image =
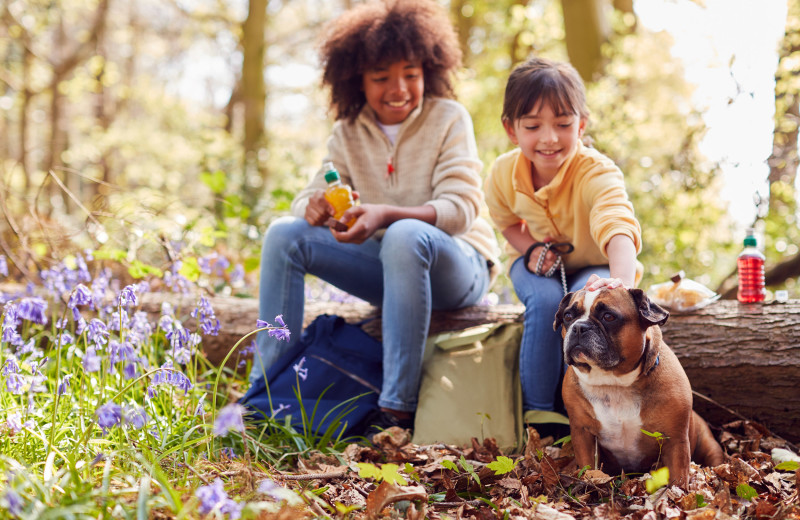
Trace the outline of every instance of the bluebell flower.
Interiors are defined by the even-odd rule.
[[[198,508],[201,515],[207,515],[213,511],[218,511],[223,514],[228,514],[231,520],[235,520],[240,518],[243,505],[237,503],[228,497],[221,479],[217,478],[212,484],[205,486],[201,486],[196,490],[195,495],[200,501]]]
[[[3,496],[3,502],[5,502],[5,506],[8,511],[12,516],[17,517],[21,516],[23,512],[23,508],[24,504],[23,500],[19,494],[15,490],[8,488]]]
[[[78,284],[72,292],[68,300],[67,305],[70,309],[73,309],[73,314],[75,313],[78,306],[92,305],[93,304],[91,291],[84,284]]]
[[[136,430],[142,429],[148,421],[146,410],[143,407],[135,405],[126,405],[124,409],[123,414],[126,423]]]
[[[305,356],[301,358],[299,363],[293,365],[294,370],[303,381],[307,380],[308,373],[308,368],[303,368],[303,364],[304,364],[306,360]]]
[[[197,319],[203,332],[208,335],[218,335],[220,328],[220,323],[215,314],[211,305],[205,297],[201,297],[196,308],[191,312],[191,316]]]
[[[23,426],[20,413],[16,412],[8,414],[6,421],[6,425],[9,430],[14,433],[18,433],[22,430]]]
[[[88,270],[88,267],[84,258],[80,254],[76,256],[77,276],[79,280],[87,282],[91,280],[91,276]],[[91,255],[87,255],[89,260],[92,259]]]
[[[138,372],[137,367],[135,363],[127,363],[123,368],[122,372],[125,379],[129,380],[133,379],[138,376]]]
[[[138,301],[136,296],[136,292],[138,288],[137,284],[133,284],[127,286],[120,291],[118,298],[118,306],[122,307],[133,306],[138,305]]]
[[[204,415],[205,411],[204,403],[206,396],[205,392],[200,398],[194,412],[194,416],[199,416]]]
[[[109,330],[119,331],[128,329],[130,321],[128,314],[126,309],[119,307],[118,306],[118,310],[114,310],[109,321]]]
[[[281,403],[279,407],[278,408],[273,410],[271,417],[272,418],[274,418],[279,414],[286,410],[290,409],[291,405],[287,404]]]
[[[222,408],[218,414],[213,427],[213,434],[216,436],[224,436],[231,430],[244,431],[243,413],[247,410],[243,406],[237,403],[231,403]]]
[[[107,434],[109,429],[118,424],[120,424],[122,417],[122,407],[111,401],[99,407],[96,411],[97,423],[102,429],[104,435]]]
[[[64,346],[74,343],[74,339],[70,333],[66,331],[65,331],[61,333],[60,338],[61,345]]]
[[[236,454],[233,449],[234,448],[228,447],[223,447],[220,451],[220,458],[225,459],[234,459],[236,458]]]
[[[277,328],[268,331],[268,335],[279,340],[289,341],[290,335],[290,331],[285,328]]]
[[[92,467],[96,465],[105,460],[105,456],[103,452],[98,452],[90,463],[89,467]]]
[[[106,324],[101,319],[93,318],[89,323],[87,329],[87,335],[88,339],[98,345],[98,346],[105,345],[109,336]]]
[[[4,276],[8,278],[9,274],[6,257],[4,255],[0,255],[0,273]]]
[[[165,336],[170,342],[171,349],[176,349],[185,345],[189,338],[189,332],[182,326],[181,321],[175,320],[170,323],[170,327],[163,330],[167,330]]]
[[[57,394],[62,395],[66,394],[69,390],[70,386],[69,381],[74,375],[70,373],[63,377],[59,382],[57,388]]]
[[[128,337],[132,344],[136,345],[140,345],[146,342],[147,339],[150,338],[153,332],[153,327],[149,320],[147,313],[138,310],[134,315],[131,321]]]
[[[87,347],[86,352],[83,358],[83,368],[85,372],[90,373],[96,372],[100,370],[102,360],[100,356],[96,354],[96,349],[93,346]]]
[[[286,328],[286,325],[283,319],[283,315],[281,314],[282,315],[277,315],[275,318],[275,320],[281,328],[282,327]]]
[[[256,322],[256,327],[259,329],[269,327],[271,327],[270,323],[260,319],[257,319]]]
[[[293,495],[293,493],[274,482],[272,479],[267,478],[260,482],[257,489],[257,493],[266,495],[272,498],[276,501],[279,501],[283,500],[289,496]]]
[[[18,344],[17,347],[16,354],[19,356],[23,356],[27,354],[33,353],[35,349],[35,338],[31,338],[26,342],[22,342],[22,344]]]
[[[153,398],[159,386],[164,385],[170,385],[179,389],[184,390],[184,395],[188,394],[188,391],[194,386],[187,376],[173,368],[173,364],[168,360],[153,376],[151,383],[148,387],[148,397]]]
[[[193,284],[187,278],[180,274],[181,262],[177,261],[173,265],[171,270],[164,273],[164,282],[172,291],[177,293],[179,292],[184,294],[189,293]]]
[[[234,268],[230,274],[230,281],[231,285],[238,286],[243,284],[245,276],[245,271],[243,265],[238,262],[234,267]]]
[[[15,374],[19,372],[19,366],[15,358],[9,356],[4,364],[2,370],[2,375],[7,376],[11,374]]]
[[[172,357],[175,364],[182,365],[186,365],[190,363],[192,358],[192,352],[189,348],[181,347],[174,350]]]
[[[20,300],[17,309],[17,313],[18,317],[25,319],[29,321],[43,325],[47,323],[47,318],[45,314],[47,310],[48,304],[46,300],[36,297],[28,297]]]

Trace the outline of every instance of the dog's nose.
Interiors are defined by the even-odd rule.
[[[591,324],[585,321],[581,321],[583,322],[576,322],[573,327],[575,332],[580,337],[583,333],[588,332],[591,330]]]

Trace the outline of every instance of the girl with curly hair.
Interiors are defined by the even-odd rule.
[[[391,0],[361,4],[334,20],[324,36],[321,48],[323,84],[331,89],[330,105],[336,117],[324,162],[332,161],[343,182],[354,188],[361,203],[345,212],[342,220],[353,224],[344,232],[325,226],[334,209],[323,197],[325,171],[321,168],[292,203],[291,215],[275,220],[267,230],[262,251],[260,289],[260,319],[269,320],[282,313],[291,332],[301,330],[304,310],[304,275],[312,274],[347,292],[382,308],[383,384],[379,400],[380,410],[365,423],[367,437],[390,426],[413,427],[424,349],[433,309],[455,309],[476,304],[486,293],[499,268],[497,241],[489,224],[478,215],[483,204],[480,173],[482,165],[478,157],[471,118],[463,106],[453,99],[452,75],[462,62],[458,41],[445,11],[432,0]],[[296,340],[281,342],[261,332],[250,382],[255,382]]]

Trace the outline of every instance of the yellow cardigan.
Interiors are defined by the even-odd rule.
[[[588,266],[608,264],[606,248],[612,236],[620,234],[630,237],[636,248],[637,253],[641,251],[641,228],[627,195],[622,172],[609,158],[579,142],[574,152],[564,163],[551,183],[535,192],[533,187],[530,161],[523,156],[519,148],[502,155],[496,159],[486,180],[484,189],[490,216],[500,231],[524,221],[531,236],[536,242],[548,238],[560,242],[571,242],[576,249],[563,259],[568,273]],[[521,254],[507,243],[506,248],[509,255],[509,267]]]

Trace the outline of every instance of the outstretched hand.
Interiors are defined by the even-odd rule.
[[[584,289],[591,291],[595,291],[605,287],[612,289],[618,287],[625,287],[625,286],[622,280],[618,278],[602,278],[596,274],[592,274],[585,284]]]

